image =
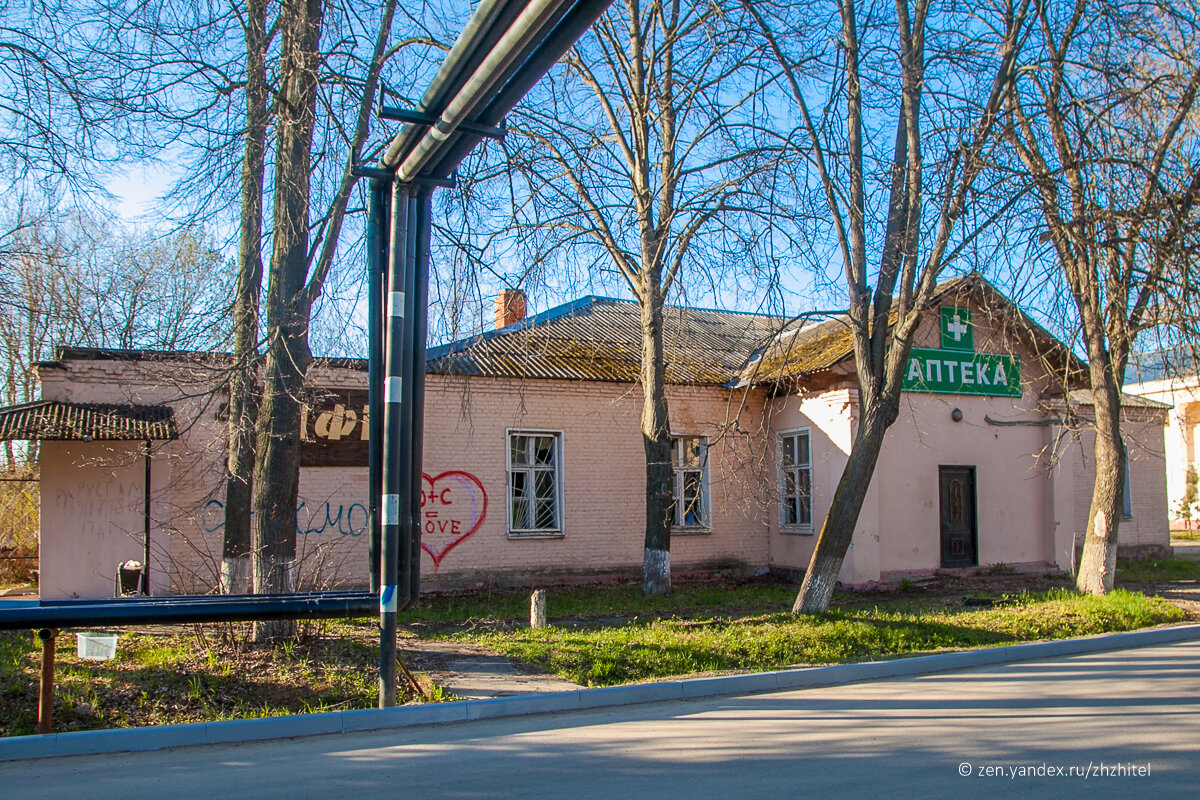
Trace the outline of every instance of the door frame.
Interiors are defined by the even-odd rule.
[[[939,502],[938,507],[939,529],[939,568],[950,569],[978,567],[979,563],[978,532],[978,493],[977,489],[978,477],[977,465],[953,464],[939,464]],[[969,472],[971,495],[970,501],[971,511],[970,540],[971,544],[972,564],[948,565],[944,563],[945,544],[944,540],[945,532],[942,527],[942,476],[943,470],[963,470]]]

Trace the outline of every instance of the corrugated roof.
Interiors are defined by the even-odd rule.
[[[1172,408],[1171,404],[1160,401],[1140,395],[1123,392],[1119,395],[1122,407],[1168,409]],[[1081,405],[1094,405],[1094,395],[1091,389],[1075,389],[1068,392],[1070,403]]]
[[[641,347],[640,309],[635,302],[589,296],[503,328],[428,351],[428,371],[434,374],[636,382],[640,373]],[[786,323],[784,317],[668,306],[664,313],[664,343],[668,384],[728,384],[740,373],[748,354],[762,348]]]
[[[749,359],[739,378],[738,385],[771,383],[798,378],[832,368],[840,362],[853,357],[853,338],[848,316],[841,316],[822,323],[795,328],[782,332],[770,345]],[[1012,333],[1028,337],[1028,342],[1056,365],[1069,366],[1074,374],[1081,374],[1087,366],[993,286],[977,274],[948,279],[936,287],[932,301],[934,305],[948,297],[960,294],[973,294],[994,320],[1005,322]],[[889,326],[895,323],[896,315],[894,310],[889,317]]]
[[[51,401],[40,401],[29,404],[0,408],[0,440],[98,440],[119,441],[168,440],[178,437],[171,407],[163,406],[70,403]]]
[[[772,383],[788,378],[806,375],[830,368],[853,354],[853,339],[848,318],[841,316],[824,322],[784,331],[766,347],[751,357],[741,372],[738,385]]]

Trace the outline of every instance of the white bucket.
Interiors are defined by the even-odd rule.
[[[80,659],[99,661],[104,661],[114,659],[117,643],[117,635],[86,632],[77,634],[77,654]]]

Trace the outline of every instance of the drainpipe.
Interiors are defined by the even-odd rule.
[[[142,587],[142,594],[147,596],[151,595],[150,586],[150,559],[151,525],[151,461],[152,443],[149,439],[145,441],[144,474],[144,504],[143,509],[144,521]]]
[[[380,589],[381,578],[380,574],[381,556],[380,500],[382,493],[382,449],[384,425],[384,414],[382,394],[382,372],[384,353],[384,341],[378,332],[382,332],[384,322],[385,272],[387,257],[387,231],[385,226],[390,183],[376,180],[371,182],[368,228],[368,300],[369,330],[373,332],[369,339],[368,370],[369,422],[368,457],[368,555],[371,592],[377,594]]]

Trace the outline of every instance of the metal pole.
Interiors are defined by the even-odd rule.
[[[144,506],[144,518],[143,565],[141,578],[142,584],[142,594],[147,596],[151,595],[149,583],[150,573],[151,508],[151,460],[152,442],[148,439],[145,443]]]
[[[421,539],[423,524],[421,501],[423,462],[424,396],[426,367],[426,350],[431,229],[431,189],[421,189],[417,196],[414,231],[415,251],[414,278],[412,286],[413,303],[412,326],[412,343],[413,361],[410,379],[412,390],[412,450],[410,476],[412,483],[412,534],[408,543],[410,555],[409,566],[410,575],[408,596],[404,599],[405,605],[412,603],[420,593]]]
[[[54,692],[55,662],[55,655],[57,630],[46,628],[38,630],[38,636],[42,644],[42,650],[38,715],[38,734],[50,734],[52,726],[52,708]]]
[[[407,466],[401,459],[402,396],[405,382],[403,366],[405,317],[404,273],[409,235],[408,213],[410,186],[396,182],[392,184],[391,230],[388,266],[388,289],[384,377],[384,415],[382,429],[382,472],[383,492],[380,503],[382,533],[381,552],[379,702],[380,707],[390,707],[396,704],[397,671],[396,664],[397,590],[401,535],[400,487],[404,483],[402,472]]]
[[[409,605],[415,592],[412,583],[412,542],[416,533],[417,517],[414,513],[413,486],[419,491],[420,483],[414,483],[412,473],[414,446],[414,433],[413,372],[415,339],[413,325],[415,317],[415,281],[418,221],[417,217],[418,203],[416,193],[411,191],[408,195],[408,234],[405,244],[404,276],[403,280],[404,296],[405,346],[401,364],[403,383],[401,425],[399,433],[401,474],[398,489],[401,523],[398,556],[398,609]],[[419,494],[416,502],[419,508]]]
[[[388,246],[386,222],[390,183],[378,180],[371,182],[368,227],[368,320],[369,340],[368,366],[369,424],[368,457],[368,556],[370,576],[370,589],[374,594],[380,591],[381,541],[379,506],[382,489],[382,449],[384,416],[382,392],[382,373],[384,353],[384,321],[385,273],[388,255]]]

